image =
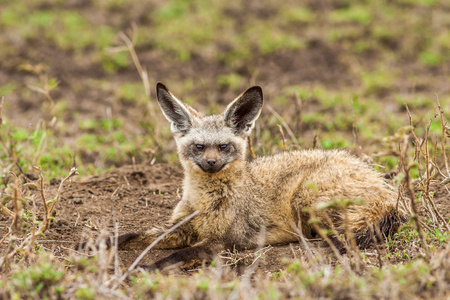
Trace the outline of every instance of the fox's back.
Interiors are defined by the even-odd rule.
[[[272,195],[268,198],[278,198],[290,200],[290,196],[302,190],[322,194],[328,190],[341,192],[346,194],[359,193],[361,189],[365,191],[364,196],[369,190],[390,189],[384,181],[380,174],[367,164],[344,150],[299,150],[297,151],[284,152],[271,156],[261,157],[248,164],[248,171],[253,180],[265,195]]]
[[[396,193],[372,167],[345,151],[305,150],[285,152],[271,156],[263,157],[248,164],[248,171],[253,183],[254,192],[260,195],[260,201],[264,202],[262,213],[270,215],[270,219],[279,230],[273,233],[274,238],[279,239],[281,232],[292,232],[292,227],[303,221],[303,230],[307,237],[312,230],[307,222],[310,216],[305,210],[314,210],[316,216],[326,219],[326,211],[315,211],[316,206],[319,204],[341,199],[354,200],[360,200],[364,203],[349,209],[349,218],[353,223],[352,231],[357,232],[366,227],[366,220],[375,222],[383,217],[386,212],[395,208],[396,200]],[[343,224],[341,219],[338,224],[327,224],[338,227]]]

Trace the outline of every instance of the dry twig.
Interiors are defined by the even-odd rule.
[[[371,226],[367,220],[365,220],[368,227],[371,232],[372,241],[376,251],[377,255],[378,262],[379,266],[379,269],[382,269],[383,265],[380,248],[379,247],[378,241],[376,237],[375,226]],[[381,234],[378,229],[377,232],[377,236],[378,234],[381,238]]]
[[[168,235],[184,224],[189,221],[199,213],[199,211],[197,210],[188,216],[165,232],[151,243],[138,257],[118,281],[117,284],[121,283],[127,278],[131,271],[133,271],[146,254],[157,244]]]
[[[446,129],[446,123],[444,119],[444,111],[441,106],[440,103],[439,98],[436,93],[436,100],[439,111],[441,123],[441,131],[442,129],[441,138],[441,147],[444,159],[444,162],[447,173],[447,177],[446,179],[450,178],[450,173],[448,164],[448,160],[446,154],[445,148],[446,134],[445,135]]]
[[[134,64],[140,76],[143,83],[146,95],[150,100],[150,90],[149,79],[147,70],[142,67],[139,60],[135,50],[135,45],[138,33],[138,31],[137,27],[135,23],[132,23],[132,32],[133,36],[131,40],[129,39],[127,35],[122,32],[119,32],[119,34],[120,38],[124,41],[132,58]]]
[[[256,155],[253,149],[253,144],[251,136],[248,136],[248,147],[251,155],[253,159],[256,159]]]
[[[29,85],[28,84],[28,88],[32,90],[42,94],[48,99],[51,104],[54,104],[54,101],[50,93],[52,90],[56,89],[59,84],[59,81],[57,81],[52,85],[51,86],[48,82],[48,79],[46,75],[41,74],[40,77],[41,84],[43,85],[43,88],[37,86]]]
[[[295,143],[298,146],[300,146],[298,141],[293,132],[289,126],[279,114],[269,105],[266,106],[269,110],[277,119],[277,120],[281,122],[283,126],[286,130],[290,137]]]
[[[3,120],[2,116],[2,114],[4,99],[4,95],[1,99],[0,104],[0,128],[2,125]]]
[[[411,206],[413,213],[411,217],[414,220],[418,234],[422,244],[422,246],[425,251],[425,258],[428,262],[431,255],[426,241],[424,233],[421,227],[421,224],[416,203],[416,199],[415,194],[411,186],[411,182],[410,173],[412,165],[407,165],[407,161],[406,159],[407,155],[408,141],[408,136],[404,135],[403,143],[403,147],[401,149],[399,160],[405,175],[404,182],[404,186],[407,192],[410,199]]]
[[[279,129],[282,136],[283,150],[286,151],[287,151],[286,141],[284,133],[282,126],[278,124]]]

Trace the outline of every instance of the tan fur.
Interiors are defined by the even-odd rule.
[[[400,224],[407,220],[407,216],[396,207],[396,191],[385,182],[381,176],[368,165],[345,151],[308,150],[285,152],[271,156],[259,158],[250,163],[245,160],[246,140],[262,108],[262,93],[259,87],[249,89],[230,104],[224,114],[204,117],[189,107],[190,118],[178,118],[178,114],[183,114],[183,108],[176,107],[180,102],[170,94],[165,86],[159,83],[157,89],[159,101],[166,117],[171,121],[181,163],[185,171],[183,186],[183,197],[176,207],[168,224],[136,236],[121,244],[121,248],[144,248],[166,229],[198,209],[199,214],[186,224],[158,244],[157,248],[178,248],[195,245],[220,244],[241,249],[258,247],[261,240],[261,232],[265,233],[264,244],[280,244],[299,241],[297,228],[301,228],[304,236],[309,238],[317,234],[309,221],[311,214],[321,219],[320,226],[324,228],[333,228],[339,233],[345,233],[344,213],[347,217],[349,227],[359,245],[365,246],[372,241],[372,226],[378,226],[383,235],[393,234]],[[316,210],[318,205],[339,199],[362,200],[364,205],[351,205],[347,210]],[[226,164],[217,172],[218,166],[212,166],[212,173],[205,172],[201,167],[212,156],[218,165],[223,160]],[[217,145],[229,144],[229,154],[217,150]],[[195,150],[196,145],[211,145],[200,151]],[[172,105],[177,114],[171,113]],[[253,108],[252,102],[259,102]],[[241,118],[247,121],[239,124]]]

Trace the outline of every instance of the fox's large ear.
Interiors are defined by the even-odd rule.
[[[233,102],[229,104],[224,114],[225,124],[233,129],[237,134],[244,135],[249,135],[255,124],[256,119],[258,118],[261,112],[263,104],[263,95],[261,87],[255,86],[248,89],[234,100]]]
[[[173,133],[187,133],[191,127],[192,123],[192,115],[184,104],[174,96],[171,93],[166,86],[162,82],[158,82],[156,87],[157,97],[159,104],[164,115],[171,123],[171,129]]]

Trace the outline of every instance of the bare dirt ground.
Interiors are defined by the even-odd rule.
[[[77,179],[65,185],[60,202],[56,205],[56,221],[52,224],[45,237],[39,242],[46,248],[53,249],[55,253],[72,251],[79,242],[98,236],[102,230],[107,230],[110,235],[114,233],[115,222],[119,223],[119,234],[147,230],[154,225],[162,223],[168,220],[172,210],[180,199],[182,192],[181,184],[183,176],[181,167],[162,164],[153,165],[129,165],[117,168],[105,174],[82,179]],[[261,252],[265,252],[258,261],[258,268],[263,272],[273,272],[282,269],[284,265],[283,259],[292,260],[302,255],[300,244],[271,246]],[[448,200],[448,191],[444,188],[435,186],[435,204],[445,219],[450,218],[450,204]],[[147,265],[171,253],[176,250],[151,250],[140,264]],[[122,266],[129,267],[142,251],[136,250],[131,251],[120,251],[119,255]],[[53,197],[59,184],[57,180],[53,180],[46,190],[49,198]],[[329,252],[328,248],[321,242],[312,242],[313,251]],[[0,235],[11,224],[9,219],[1,215],[0,226]],[[247,251],[249,262],[242,261],[240,266],[244,266],[252,262],[255,257],[251,255],[256,251]]]

